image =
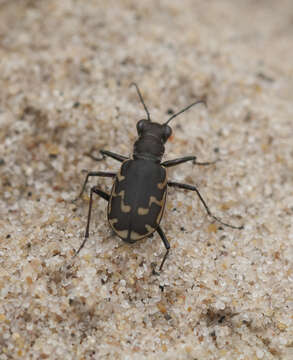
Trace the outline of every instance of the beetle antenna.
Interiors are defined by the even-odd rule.
[[[136,83],[134,83],[134,82],[129,85],[132,86],[132,85],[135,86],[140,99],[142,104],[143,104],[145,110],[147,114],[147,120],[150,121],[151,121],[149,112],[144,101],[141,93]]]
[[[164,123],[164,125],[167,125],[172,119],[176,117],[180,114],[186,111],[193,106],[198,104],[203,103],[206,107],[206,103],[205,100],[201,100],[197,101],[191,104],[180,111],[172,115],[167,121],[167,122]]]

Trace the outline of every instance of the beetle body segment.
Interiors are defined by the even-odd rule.
[[[167,173],[165,168],[152,160],[131,159],[123,162],[121,168],[114,181],[108,206],[108,220],[114,232],[123,240],[129,243],[133,243],[150,235],[156,230],[160,223],[164,210],[167,192]]]

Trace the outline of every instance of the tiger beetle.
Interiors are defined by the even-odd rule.
[[[190,161],[197,165],[207,165],[214,164],[217,160],[213,162],[197,162],[196,156],[186,156],[161,162],[165,149],[164,145],[173,132],[169,125],[170,121],[193,106],[201,103],[206,104],[203,100],[196,101],[171,116],[165,123],[161,124],[152,121],[149,112],[137,85],[133,83],[146,113],[147,119],[138,120],[137,125],[138,138],[134,144],[133,154],[131,158],[105,150],[100,150],[101,158],[88,154],[93,160],[100,161],[108,156],[122,163],[119,173],[98,171],[87,173],[82,189],[78,197],[81,197],[85,190],[89,177],[108,177],[114,179],[110,195],[96,186],[91,187],[86,230],[84,240],[75,254],[75,257],[84,246],[89,236],[89,230],[93,199],[93,194],[97,194],[108,202],[107,215],[109,224],[114,232],[124,241],[131,244],[150,236],[156,231],[163,241],[166,251],[159,269],[161,271],[165,262],[170,249],[170,245],[160,225],[165,206],[168,186],[188,190],[195,191],[209,216],[222,225],[237,229],[243,229],[243,226],[235,226],[225,223],[212,214],[198,189],[192,185],[172,181],[168,181],[166,168],[172,167]]]

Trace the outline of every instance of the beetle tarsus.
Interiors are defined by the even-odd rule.
[[[160,226],[158,226],[157,231],[163,242],[166,249],[166,252],[164,256],[160,266],[159,271],[161,271],[168,255],[170,249],[170,245],[163,231]]]
[[[218,162],[222,160],[221,159],[217,159],[213,161],[209,162],[198,162],[197,163],[196,158],[193,163],[194,165],[205,166],[213,165]]]
[[[161,271],[168,255],[170,249],[167,249],[162,261],[160,266],[159,271]]]
[[[109,157],[114,159],[120,162],[122,162],[128,159],[128,157],[112,152],[105,150],[103,150],[103,149],[99,151],[101,155],[101,157],[94,156],[92,152],[86,153],[84,154],[87,156],[91,158],[92,160],[97,161],[102,161],[106,159],[106,157]]]

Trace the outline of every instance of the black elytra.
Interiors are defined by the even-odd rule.
[[[79,196],[81,197],[86,187],[89,177],[110,177],[114,179],[110,195],[96,186],[91,187],[88,216],[85,237],[75,255],[77,255],[84,246],[89,235],[89,230],[93,198],[94,193],[108,201],[107,217],[109,223],[114,232],[125,242],[132,243],[145,238],[157,231],[163,242],[166,250],[159,269],[161,271],[169,251],[170,245],[160,225],[166,203],[167,187],[174,187],[195,191],[209,216],[221,224],[236,229],[242,229],[244,226],[234,226],[223,222],[211,213],[206,203],[196,187],[191,185],[168,181],[166,168],[174,166],[190,161],[198,165],[209,165],[217,162],[197,162],[195,156],[187,156],[167,161],[161,162],[165,149],[164,145],[173,132],[168,124],[175,117],[197,104],[206,103],[202,100],[198,100],[170,117],[165,123],[161,124],[152,121],[138,86],[134,82],[138,95],[147,115],[147,119],[138,120],[137,126],[138,138],[135,143],[132,158],[121,155],[105,150],[100,150],[102,157],[98,158],[89,153],[91,158],[97,161],[103,160],[107,156],[112,158],[122,163],[119,173],[107,172],[88,172]]]

